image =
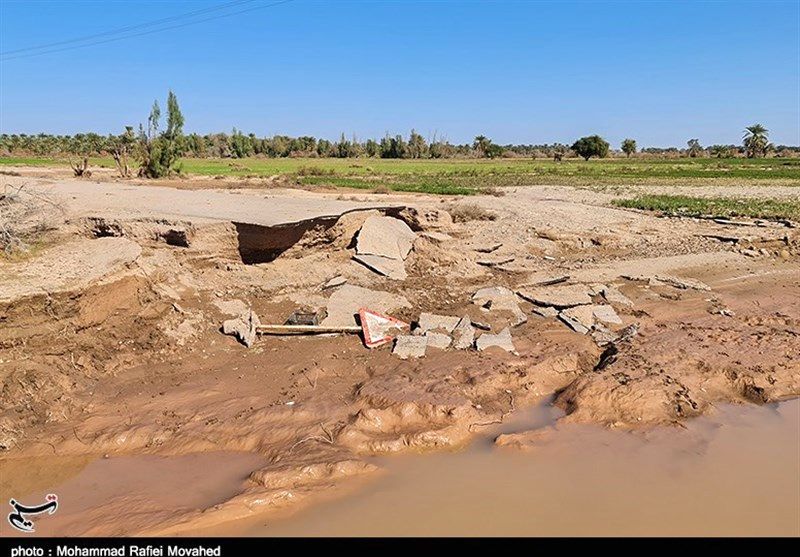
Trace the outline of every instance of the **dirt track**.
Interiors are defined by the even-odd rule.
[[[363,456],[379,453],[456,447],[519,408],[550,396],[567,413],[564,422],[589,422],[630,429],[675,423],[710,411],[719,402],[765,403],[800,395],[800,239],[796,228],[721,225],[710,221],[665,219],[607,206],[612,194],[560,187],[519,188],[501,197],[445,200],[430,196],[348,194],[349,200],[335,199],[342,194],[284,190],[197,191],[22,177],[3,180],[49,194],[64,209],[41,251],[26,259],[0,264],[0,375],[3,379],[0,444],[5,452],[0,466],[12,467],[37,456],[161,454],[237,451],[256,453],[261,458],[238,493],[210,507],[162,508],[116,496],[105,509],[66,515],[60,527],[68,534],[173,533],[298,504],[347,477],[376,472]],[[337,275],[353,285],[406,297],[408,306],[380,308],[413,322],[424,312],[469,317],[498,331],[515,322],[513,313],[480,307],[470,300],[478,288],[504,286],[516,291],[548,278],[569,276],[568,283],[590,289],[595,304],[603,287],[616,287],[633,305],[611,303],[625,326],[636,325],[638,334],[617,342],[610,358],[591,336],[576,333],[556,318],[537,315],[533,303],[517,299],[528,321],[511,328],[516,354],[494,349],[485,352],[429,349],[424,358],[400,360],[387,347],[368,351],[357,337],[263,337],[249,350],[219,332],[220,325],[243,307],[251,307],[264,322],[281,322],[297,307],[323,308],[336,288],[322,288]],[[418,234],[405,266],[409,278],[394,282],[353,261],[353,241],[368,213],[347,210],[388,206]],[[446,208],[474,202],[496,213],[496,220],[451,223]],[[501,444],[527,448],[547,431],[500,439]],[[711,289],[681,287],[656,277],[700,280]],[[107,521],[109,509],[120,514],[112,532]]]

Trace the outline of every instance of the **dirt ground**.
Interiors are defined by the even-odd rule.
[[[700,219],[669,219],[609,206],[616,192],[541,186],[511,189],[503,195],[466,198],[302,191],[267,184],[209,189],[202,179],[193,187],[75,180],[18,168],[22,176],[2,176],[3,184],[52,200],[35,250],[0,262],[0,487],[4,493],[46,488],[53,476],[18,481],[15,471],[52,456],[81,463],[104,457],[240,452],[256,455],[236,464],[249,470],[247,481],[223,501],[166,506],[116,496],[102,509],[85,509],[61,523],[62,533],[72,535],[177,533],[311,502],[349,477],[377,473],[369,455],[461,447],[482,429],[505,419],[516,410],[548,398],[567,413],[562,420],[631,429],[684,422],[725,402],[761,404],[799,396],[800,380],[800,229],[768,223],[726,224]],[[283,323],[296,308],[333,310],[332,297],[355,286],[370,290],[379,310],[413,323],[425,312],[468,319],[496,334],[509,326],[514,351],[428,348],[422,358],[399,359],[388,345],[368,350],[358,336],[260,336],[249,349],[220,331],[223,322],[251,308],[263,323]],[[359,231],[368,217],[380,215],[403,220],[415,233],[403,280],[392,280],[353,260]],[[552,280],[592,299],[579,307],[611,308],[620,321],[582,335],[532,293]],[[473,303],[473,293],[485,287],[505,287],[518,294],[509,305]],[[498,437],[497,444],[527,449],[555,430],[537,430]],[[451,221],[450,212],[472,204],[491,212],[494,220]],[[794,195],[787,191],[730,186],[730,195]]]

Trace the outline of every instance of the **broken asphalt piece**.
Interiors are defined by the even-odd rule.
[[[387,292],[372,290],[348,284],[345,284],[333,292],[328,301],[327,308],[328,316],[321,322],[321,326],[351,326],[358,325],[355,317],[361,308],[367,307],[377,312],[388,314],[399,308],[410,307],[408,300],[401,296]]]
[[[394,347],[392,353],[402,359],[415,358],[423,357],[426,351],[428,339],[424,336],[403,335],[396,338]]]
[[[440,329],[450,333],[453,331],[460,321],[460,317],[439,315],[428,313],[421,313],[418,322],[418,327],[421,333],[425,333],[432,330]]]
[[[224,321],[222,328],[223,334],[236,336],[237,339],[248,348],[255,342],[257,335],[257,329],[260,325],[259,317],[251,310],[249,310],[236,318]]]
[[[363,333],[365,345],[369,348],[373,348],[390,342],[393,338],[392,333],[408,331],[411,326],[407,323],[398,319],[380,314],[366,308],[359,309],[359,318]]]
[[[452,333],[453,343],[453,347],[456,349],[463,350],[471,348],[473,346],[475,335],[475,330],[472,322],[469,316],[465,316],[459,320],[459,321]]]
[[[605,286],[601,291],[603,298],[611,304],[617,304],[632,307],[635,303],[631,300],[615,287],[611,286]]]
[[[451,344],[452,340],[450,336],[446,334],[432,331],[429,331],[424,335],[427,340],[427,346],[440,349],[447,349]]]
[[[487,287],[479,290],[473,295],[472,299],[473,303],[491,311],[507,311],[513,313],[514,319],[511,325],[516,326],[526,322],[528,318],[520,308],[515,295],[510,289],[503,287]]]
[[[360,255],[358,254],[352,257],[356,261],[364,265],[368,268],[376,272],[393,280],[405,280],[407,277],[403,260],[399,259],[393,259],[381,256],[373,255]]]
[[[492,347],[497,347],[509,352],[515,352],[510,329],[507,327],[497,334],[484,333],[476,340],[476,347],[478,351],[483,351]]]
[[[365,220],[358,234],[355,252],[359,255],[368,255],[379,256],[390,259],[404,260],[412,248],[416,235],[404,221],[392,217],[382,216],[372,216]]]

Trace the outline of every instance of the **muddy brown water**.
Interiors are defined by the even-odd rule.
[[[666,429],[651,431],[647,435],[626,433],[588,426],[565,427],[533,453],[493,447],[494,434],[545,425],[558,416],[555,410],[542,405],[493,432],[462,452],[393,457],[378,460],[388,471],[353,494],[311,507],[285,519],[232,524],[205,533],[212,534],[274,536],[495,535],[800,535],[800,400],[767,406],[725,406],[713,416],[688,422],[686,430]]]
[[[492,439],[499,434],[551,425],[561,414],[546,404],[520,413],[511,422],[487,431],[464,451],[374,458],[386,472],[364,479],[349,480],[343,492],[281,518],[269,516],[239,521],[187,534],[264,536],[387,535],[800,535],[800,400],[765,406],[723,406],[713,416],[692,420],[685,429],[667,428],[634,434],[589,426],[563,426],[531,452],[493,446]],[[107,520],[112,534],[127,521],[125,505],[114,505],[115,517],[90,512],[112,501],[131,501],[131,521],[142,508],[202,508],[219,503],[239,492],[250,471],[266,463],[264,458],[246,453],[222,452],[167,457],[131,456],[106,459],[43,459],[0,462],[2,497],[23,492],[34,501],[51,491],[59,494],[60,512],[39,522],[38,533],[58,532],[69,535],[71,523],[93,519],[101,529]],[[9,533],[5,520],[0,532]]]

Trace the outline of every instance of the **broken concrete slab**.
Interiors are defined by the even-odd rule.
[[[431,331],[429,331],[424,335],[427,340],[427,346],[440,349],[447,349],[451,345],[452,341],[451,337],[447,334]]]
[[[405,280],[407,276],[403,260],[401,259],[395,259],[374,255],[354,255],[353,259],[374,271],[393,280]]]
[[[514,347],[510,329],[507,327],[497,334],[484,333],[476,340],[476,347],[478,351],[483,351],[489,348],[494,347],[500,348],[508,352],[515,352],[515,347]]]
[[[425,336],[403,335],[396,337],[394,347],[392,353],[402,359],[415,358],[423,357],[426,351],[428,340]]]
[[[550,306],[561,309],[590,304],[592,303],[589,289],[586,285],[574,284],[576,285],[554,286],[547,286],[521,290],[516,293],[524,299],[537,305],[544,306]]]
[[[611,305],[600,305],[596,304],[591,306],[593,310],[593,314],[595,319],[601,322],[609,324],[623,324],[622,320]]]
[[[257,329],[260,325],[260,321],[257,315],[251,310],[250,310],[236,318],[224,321],[222,329],[224,334],[236,336],[237,339],[248,348],[252,346],[257,337]]]
[[[583,305],[565,309],[559,313],[559,318],[566,324],[576,332],[583,334],[587,334],[592,328],[595,321],[593,309],[591,306]]]
[[[634,306],[634,302],[615,287],[611,286],[605,286],[601,292],[602,295],[605,300],[612,304],[624,305],[630,307]]]
[[[704,283],[695,279],[683,278],[670,275],[660,275],[625,274],[627,275],[619,275],[624,279],[633,281],[646,282],[651,286],[667,285],[679,289],[693,289],[703,291],[711,291],[711,287]]]
[[[613,342],[617,339],[616,333],[599,324],[595,324],[595,325],[591,332],[591,335],[595,342],[599,346],[604,346]]]
[[[358,234],[356,248],[356,254],[378,256],[391,259],[404,260],[412,248],[416,235],[404,221],[392,217],[382,216],[374,216],[366,219]]]
[[[492,311],[507,311],[513,314],[514,318],[511,326],[515,326],[527,322],[527,316],[520,308],[516,297],[510,289],[503,287],[486,287],[477,291],[472,298],[473,303]]]
[[[559,312],[558,310],[552,307],[548,306],[534,306],[532,310],[533,313],[538,315],[542,317],[549,318],[557,317]]]
[[[433,330],[440,329],[450,333],[455,329],[461,319],[461,318],[454,316],[446,316],[423,312],[418,319],[418,328],[423,333]]]
[[[459,321],[452,333],[453,341],[453,347],[456,349],[463,350],[471,348],[473,346],[475,335],[475,329],[469,316],[464,316]]]
[[[401,296],[383,291],[372,290],[348,284],[345,284],[334,291],[327,303],[328,316],[321,322],[321,326],[346,326],[357,325],[355,316],[361,308],[365,307],[383,313],[390,313],[398,308],[410,307],[408,300]]]

